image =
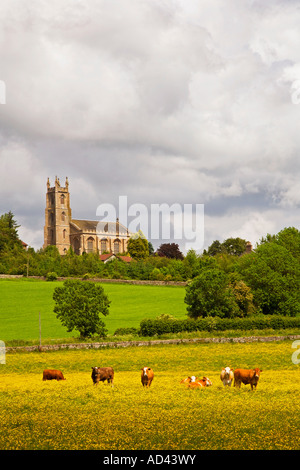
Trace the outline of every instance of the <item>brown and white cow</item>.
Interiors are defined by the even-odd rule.
[[[230,367],[226,367],[222,369],[220,376],[220,378],[224,386],[228,386],[230,387],[234,378],[233,368],[232,370]]]
[[[114,375],[114,371],[112,367],[92,367],[92,372],[91,376],[94,385],[98,385],[99,382],[103,382],[106,380],[109,385],[110,382],[113,386]]]
[[[249,384],[251,385],[251,390],[256,389],[260,375],[262,371],[261,369],[257,368],[253,369],[236,369],[234,372],[234,386],[238,388],[240,388],[241,384],[242,383],[246,385]]]
[[[189,388],[200,388],[205,387],[212,386],[212,383],[210,379],[206,377],[201,378],[203,379],[198,379],[190,382],[187,386]]]
[[[149,388],[151,384],[154,377],[154,373],[152,368],[148,367],[145,367],[141,369],[141,382],[143,386]]]
[[[190,382],[194,382],[199,379],[197,378],[199,377],[194,376],[191,376],[187,377],[181,380],[180,383],[185,384],[192,383]]]
[[[50,380],[55,380],[59,381],[62,380],[66,380],[63,375],[61,371],[59,370],[49,369],[47,369],[43,371],[43,381]]]

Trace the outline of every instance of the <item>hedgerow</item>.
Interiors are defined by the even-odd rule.
[[[173,319],[169,320],[161,319],[146,319],[140,322],[140,336],[152,336],[173,333],[203,331],[209,331],[242,330],[247,331],[257,329],[263,330],[266,329],[272,329],[276,330],[281,329],[296,328],[300,328],[300,317],[288,317],[276,315],[260,315],[247,318],[232,318],[208,317],[195,319],[177,320]]]

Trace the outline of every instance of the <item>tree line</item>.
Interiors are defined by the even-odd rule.
[[[275,235],[268,234],[259,241],[251,253],[246,253],[246,241],[239,238],[230,238],[221,242],[216,240],[201,255],[191,249],[184,257],[176,243],[163,243],[155,253],[152,246],[142,235],[134,237],[128,243],[129,255],[134,259],[130,264],[118,259],[103,264],[97,253],[85,253],[79,256],[71,249],[62,257],[54,245],[36,251],[32,248],[24,249],[18,235],[18,227],[12,212],[0,216],[0,273],[36,276],[47,276],[50,272],[61,277],[69,277],[148,280],[169,281],[187,281],[185,301],[189,318],[210,317],[228,318],[239,317],[248,317],[257,314],[295,316],[300,315],[300,231],[293,227],[285,228]]]

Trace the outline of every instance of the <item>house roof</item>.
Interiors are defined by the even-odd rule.
[[[104,262],[111,258],[116,258],[121,260],[127,263],[131,262],[134,260],[129,256],[127,256],[117,255],[113,253],[107,253],[109,254],[105,254],[99,255],[100,260]]]
[[[107,253],[109,254],[103,254],[99,255],[99,257],[101,261],[105,261],[110,258],[112,257],[116,257],[117,256],[112,253]]]

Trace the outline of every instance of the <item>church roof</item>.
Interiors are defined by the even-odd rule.
[[[86,220],[72,219],[71,222],[72,225],[79,230],[83,232],[94,232],[98,234],[103,235],[116,234],[117,231],[119,235],[127,235],[128,232],[126,227],[117,221],[118,222],[114,222],[96,221]]]

